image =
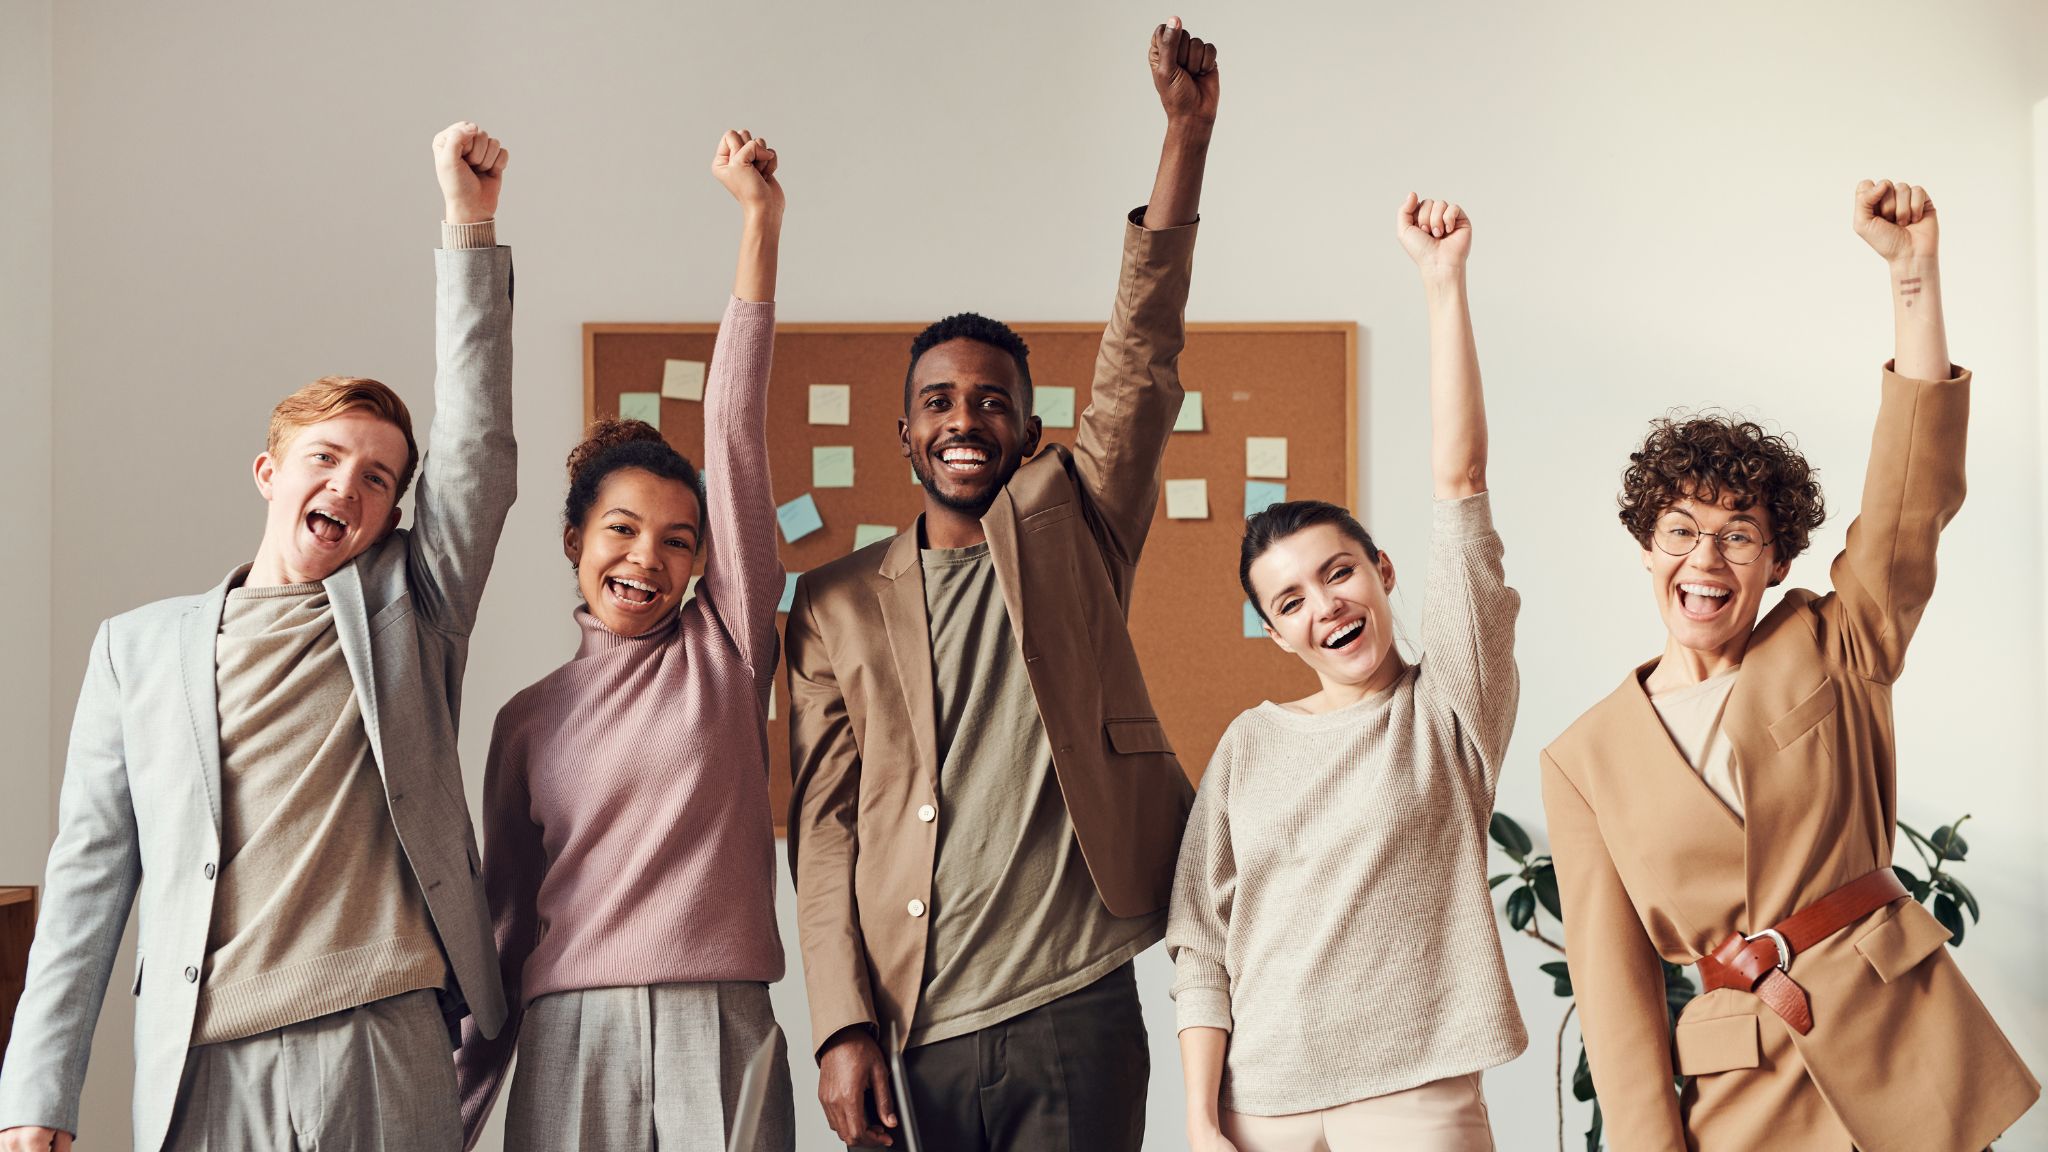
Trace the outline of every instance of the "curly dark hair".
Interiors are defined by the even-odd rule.
[[[1619,496],[1619,519],[1644,549],[1650,548],[1658,517],[1685,498],[1714,503],[1730,498],[1736,510],[1762,508],[1768,515],[1776,561],[1787,564],[1808,547],[1811,532],[1825,521],[1826,510],[1816,472],[1788,437],[1772,434],[1756,422],[1722,414],[1705,413],[1656,418],[1640,448],[1631,453]]]
[[[693,464],[670,445],[656,428],[642,421],[629,419],[602,419],[592,425],[585,438],[568,454],[567,467],[570,482],[564,509],[564,524],[571,526],[581,525],[607,476],[624,468],[639,468],[661,478],[681,482],[696,495],[701,522],[705,498],[702,476]],[[709,526],[700,523],[698,535],[700,551]]]
[[[956,339],[966,339],[987,345],[1010,356],[1017,368],[1022,387],[1022,395],[1018,398],[1023,416],[1030,416],[1032,407],[1033,387],[1028,361],[1029,349],[1025,341],[1007,325],[977,313],[965,312],[951,315],[929,325],[914,338],[904,383],[904,405],[907,413],[913,405],[912,381],[917,363],[932,348]]]

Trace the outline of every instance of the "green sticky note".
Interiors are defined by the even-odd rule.
[[[626,392],[620,394],[619,409],[620,418],[626,420],[639,420],[660,429],[660,394],[652,392]]]
[[[776,515],[785,540],[792,543],[824,527],[813,496],[807,492],[799,497],[779,506]]]
[[[813,450],[813,488],[850,488],[854,486],[854,449],[850,446],[815,446]]]
[[[890,538],[897,534],[897,529],[891,525],[859,524],[856,528],[854,546],[856,550]]]
[[[1242,626],[1242,635],[1247,638],[1261,638],[1265,637],[1264,623],[1256,607],[1247,599],[1242,606],[1243,617]]]
[[[1046,428],[1074,428],[1075,389],[1071,387],[1049,386],[1034,386],[1034,413]]]
[[[1204,430],[1203,395],[1201,391],[1192,390],[1187,392],[1173,428],[1173,432],[1194,432]]]

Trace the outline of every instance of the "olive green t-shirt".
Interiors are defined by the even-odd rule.
[[[913,1046],[959,1036],[993,1025],[1083,988],[1126,962],[1163,936],[1165,911],[1134,918],[1114,918],[1101,902],[1084,862],[1055,773],[1051,748],[986,543],[963,549],[925,549],[921,554],[933,663],[938,758],[938,838],[922,994],[908,1040]]]

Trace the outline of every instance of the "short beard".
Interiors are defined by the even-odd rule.
[[[978,520],[986,514],[1016,471],[1014,465],[1002,473],[985,498],[978,500],[965,500],[948,496],[939,489],[933,477],[933,470],[928,467],[917,467],[913,465],[923,490],[929,497],[948,510],[966,515]]]

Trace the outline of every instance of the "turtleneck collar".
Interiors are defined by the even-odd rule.
[[[678,625],[680,612],[671,613],[666,620],[645,632],[631,637],[619,635],[608,628],[584,605],[579,605],[573,612],[581,633],[578,658],[596,655],[616,649],[638,645],[659,645],[672,637]]]

